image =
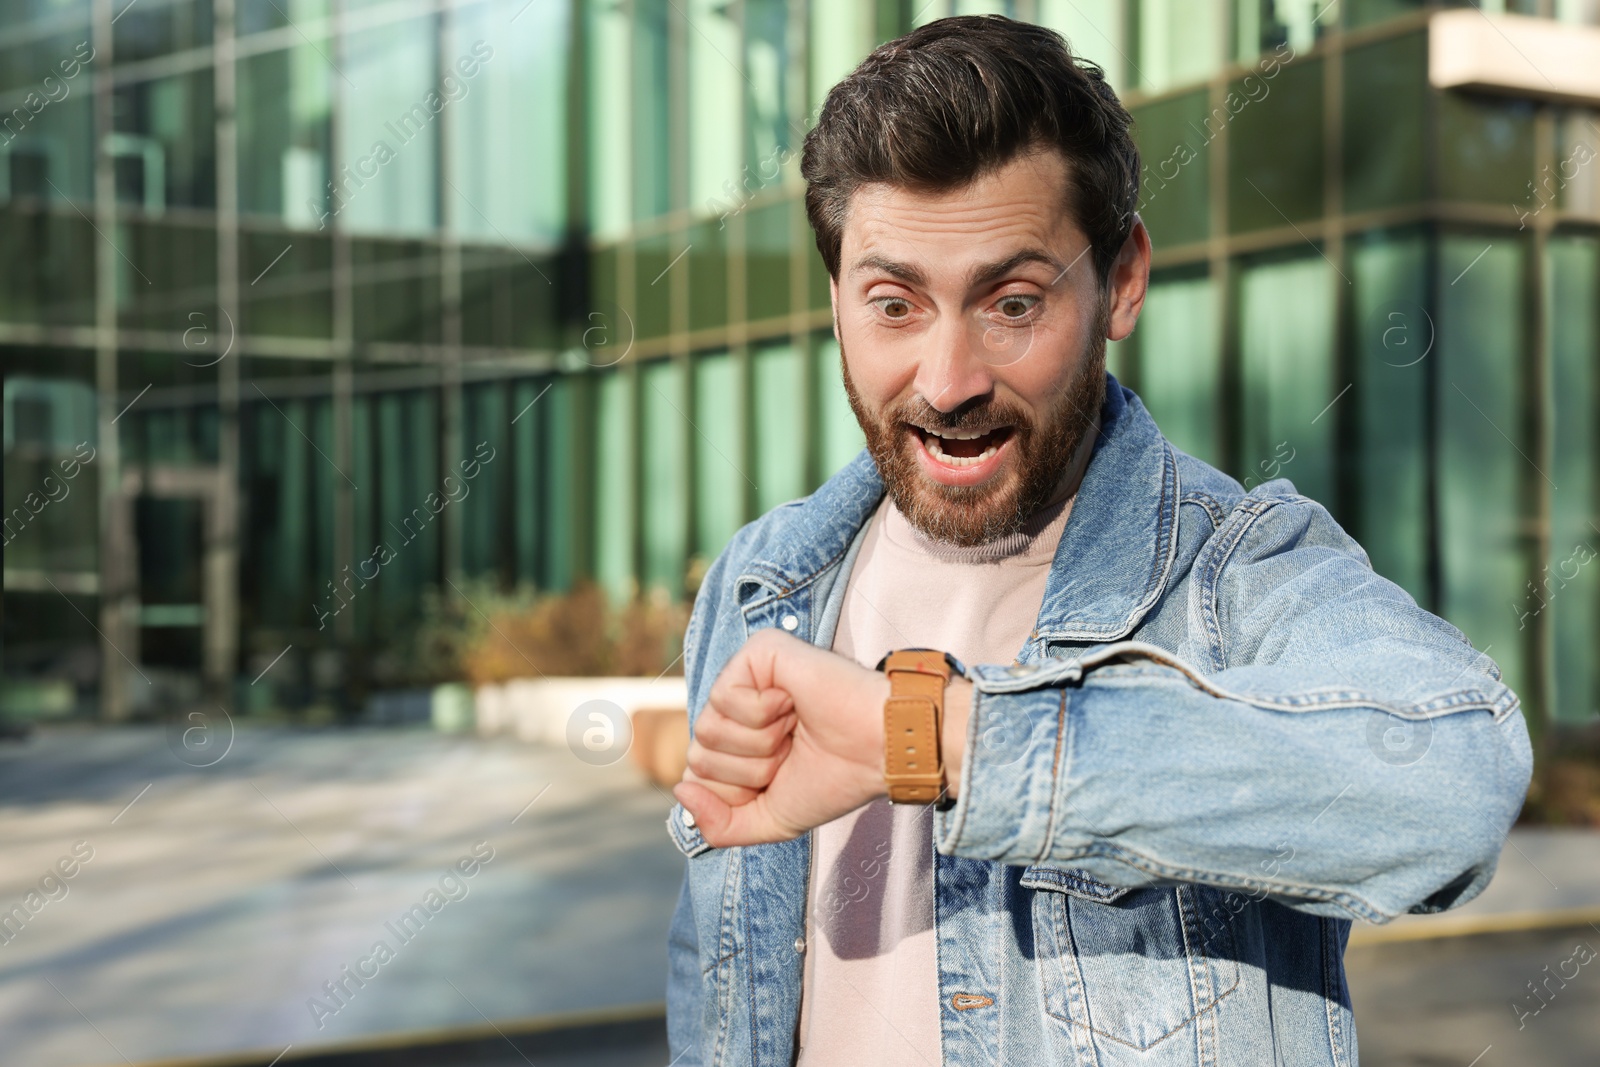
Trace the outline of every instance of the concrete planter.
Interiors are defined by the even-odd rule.
[[[478,687],[474,699],[477,732],[484,736],[512,736],[525,742],[566,746],[569,719],[577,708],[586,702],[600,700],[611,702],[632,719],[640,709],[686,709],[687,701],[686,681],[681,677],[653,679],[633,677],[557,677],[536,679],[515,679],[502,684]]]

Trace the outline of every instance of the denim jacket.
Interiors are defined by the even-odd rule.
[[[1169,445],[1135,395],[1109,377],[1100,433],[1050,572],[1035,628],[1013,664],[971,666],[975,685],[957,804],[935,816],[934,902],[943,1063],[1167,1067],[1356,1065],[1358,1052],[1342,958],[1352,919],[1377,922],[1461,905],[1485,888],[1529,782],[1532,754],[1518,699],[1461,633],[1372,571],[1365,553],[1320,506],[1278,479],[1251,490]],[[720,850],[707,845],[680,804],[667,821],[688,868],[669,933],[668,1030],[674,1064],[785,1067],[795,1060],[811,839]],[[691,724],[722,667],[752,632],[773,625],[830,648],[851,566],[884,486],[865,451],[811,496],[776,508],[738,533],[706,574],[684,639]]]

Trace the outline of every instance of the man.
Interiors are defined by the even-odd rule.
[[[736,535],[705,578],[684,642],[694,737],[668,826],[689,868],[671,929],[668,1022],[675,1064],[1352,1065],[1358,1055],[1341,960],[1351,922],[1450,908],[1483,890],[1526,789],[1532,758],[1517,699],[1463,636],[1381,577],[1323,508],[1280,479],[1251,490],[1167,444],[1136,397],[1104,373],[1105,343],[1131,334],[1147,288],[1151,242],[1135,213],[1139,164],[1126,113],[1096,67],[1073,59],[1053,33],[1003,18],[942,19],[880,48],[830,93],[803,156],[809,217],[828,270],[845,383],[869,447],[811,497],[777,508]]]

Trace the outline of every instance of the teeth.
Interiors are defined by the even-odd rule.
[[[969,432],[923,430],[924,433],[931,437],[941,437],[948,440],[973,440],[994,432],[995,427],[988,430]]]
[[[940,444],[940,438],[936,435],[928,435],[925,446],[930,455],[945,465],[957,468],[961,468],[979,464],[996,454],[999,446],[989,445],[980,455],[971,457],[961,457],[951,456],[944,452]]]

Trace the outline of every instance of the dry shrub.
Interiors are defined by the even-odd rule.
[[[592,583],[582,581],[566,593],[516,598],[484,608],[460,645],[459,672],[474,685],[498,683],[515,678],[549,676],[657,675],[671,669],[681,674],[681,663],[675,662],[687,616],[687,605],[675,604],[659,589],[644,597],[636,596],[616,610],[610,607],[602,589]]]
[[[1592,753],[1567,751],[1537,760],[1533,780],[1519,822],[1526,824],[1568,825],[1600,828],[1600,761]]]

